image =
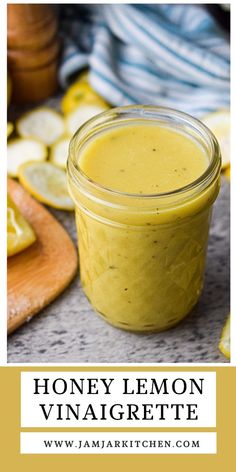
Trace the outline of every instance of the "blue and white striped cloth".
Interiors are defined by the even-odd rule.
[[[158,105],[176,108],[200,117],[209,112],[222,108],[229,107],[230,79],[230,63],[229,42],[213,18],[203,5],[183,4],[109,4],[91,5],[64,5],[61,12],[65,46],[59,73],[61,85],[67,87],[71,76],[85,67],[89,67],[89,79],[92,86],[110,103],[115,106],[137,103]]]

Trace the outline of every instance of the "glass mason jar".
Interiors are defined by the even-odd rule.
[[[202,291],[208,237],[212,206],[219,191],[221,162],[219,146],[213,134],[202,123],[188,115],[172,109],[147,106],[129,106],[111,109],[86,122],[76,133],[70,143],[68,166],[68,181],[70,193],[75,203],[75,209],[79,246],[81,281],[85,293],[95,310],[108,322],[117,327],[127,330],[143,332],[148,331],[160,331],[174,326],[188,314],[197,302]],[[173,191],[150,195],[123,193],[106,188],[91,180],[80,168],[80,158],[87,143],[105,131],[129,124],[149,124],[167,127],[185,134],[203,149],[209,161],[207,169],[197,180],[186,186]]]

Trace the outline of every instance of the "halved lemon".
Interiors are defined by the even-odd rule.
[[[230,358],[230,314],[229,314],[223,329],[219,345],[219,348],[224,355],[228,358]]]
[[[36,240],[36,236],[31,226],[30,225],[21,214],[19,210],[9,195],[7,197],[7,255],[11,256],[20,252],[25,249],[29,246]]]
[[[14,129],[14,125],[10,122],[8,122],[7,125],[7,138],[11,135]]]
[[[70,211],[74,209],[74,205],[69,195],[67,188],[67,180],[65,171],[49,162],[29,162],[20,166],[19,171],[19,178],[20,182],[29,193],[39,201],[57,209],[66,210]]]
[[[7,150],[7,170],[9,175],[13,177],[18,177],[18,169],[20,165],[26,162],[31,161],[42,161],[46,160],[47,156],[47,149],[45,145],[37,140],[33,139],[19,138],[8,141]]]
[[[100,106],[108,109],[108,105],[106,102],[90,85],[86,80],[86,76],[81,78],[73,84],[69,88],[63,98],[61,103],[61,107],[64,113],[67,114],[77,109],[80,105],[91,104]]]
[[[16,125],[19,135],[25,138],[33,137],[39,140],[45,144],[49,146],[57,140],[64,134],[65,126],[63,117],[58,112],[53,109],[45,107],[42,107],[26,113],[17,121]]]
[[[221,151],[222,157],[222,169],[228,166],[230,162],[230,114],[228,110],[222,110],[217,112],[209,114],[202,119],[203,123],[211,130],[216,137],[219,143]]]
[[[106,110],[106,107],[100,105],[88,104],[83,104],[73,111],[66,116],[65,119],[66,131],[69,136],[73,136],[73,135],[85,122],[98,114],[99,114]]]
[[[68,156],[68,152],[69,148],[70,138],[66,137],[62,137],[64,138],[60,138],[57,142],[52,145],[49,156],[50,161],[54,164],[65,169]]]

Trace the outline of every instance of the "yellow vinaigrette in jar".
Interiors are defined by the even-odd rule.
[[[120,328],[135,331],[156,331],[168,328],[176,324],[189,313],[198,300],[202,289],[211,209],[219,189],[220,157],[218,145],[214,137],[204,125],[185,114],[165,108],[135,106],[110,110],[91,120],[78,131],[71,142],[68,169],[69,188],[76,207],[76,216],[79,244],[81,279],[84,291],[96,311],[108,322]]]
[[[128,125],[104,132],[86,145],[81,156],[80,167],[85,174],[95,182],[105,187],[116,191],[140,194],[154,194],[178,189],[196,180],[206,169],[208,165],[208,160],[206,155],[200,147],[185,135],[170,129],[146,124]]]

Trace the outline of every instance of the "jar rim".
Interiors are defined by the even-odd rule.
[[[217,139],[208,127],[199,120],[186,113],[173,108],[147,105],[127,105],[129,106],[114,107],[99,114],[85,122],[75,133],[70,141],[69,150],[69,157],[67,163],[67,172],[74,177],[76,181],[82,181],[85,185],[86,183],[92,188],[100,191],[105,194],[120,197],[125,197],[144,200],[162,198],[174,196],[179,196],[189,191],[198,189],[200,187],[206,187],[209,182],[211,183],[214,177],[219,171],[221,167],[221,157],[219,145]],[[176,119],[176,123],[179,118],[182,122],[191,126],[193,130],[197,131],[205,141],[208,140],[211,154],[209,164],[204,172],[196,179],[192,182],[184,186],[173,190],[150,194],[129,193],[109,188],[96,182],[84,173],[76,160],[76,155],[75,148],[82,134],[91,131],[96,130],[96,124],[98,125],[101,120],[123,113],[138,113],[139,115],[129,118],[130,123],[138,118],[147,119],[147,113],[153,113],[152,118],[155,120],[154,114],[163,117]],[[114,126],[111,121],[109,126]]]

